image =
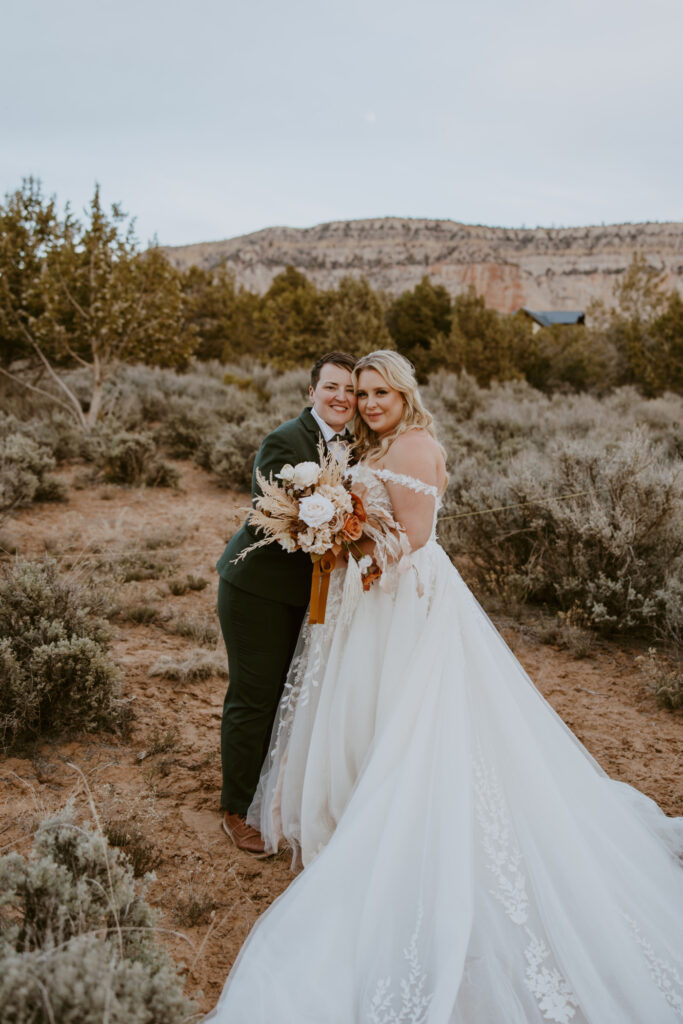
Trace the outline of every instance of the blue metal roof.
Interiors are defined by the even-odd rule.
[[[585,315],[584,311],[535,311],[523,306],[522,311],[532,318],[536,322],[540,325],[547,327],[558,324],[562,325],[583,324],[585,321]]]

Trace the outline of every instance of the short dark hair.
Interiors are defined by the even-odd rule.
[[[322,356],[316,361],[311,370],[310,379],[311,388],[315,389],[319,381],[323,366],[330,363],[346,369],[352,372],[357,360],[348,353],[341,351],[331,351]]]

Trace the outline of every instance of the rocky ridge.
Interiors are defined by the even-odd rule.
[[[344,275],[365,276],[373,287],[394,295],[415,286],[425,274],[457,296],[472,284],[490,306],[504,313],[523,307],[560,310],[583,309],[595,298],[611,302],[615,283],[637,252],[645,257],[649,265],[664,273],[665,286],[683,291],[683,222],[652,223],[564,228],[516,229],[468,225],[448,220],[390,218],[330,222],[307,228],[273,227],[231,239],[164,248],[173,264],[182,269],[194,264],[209,270],[224,265],[233,272],[238,283],[263,294],[274,277],[290,263],[322,288],[335,287]]]

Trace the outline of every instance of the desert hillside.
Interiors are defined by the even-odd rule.
[[[328,223],[304,229],[273,227],[232,239],[175,247],[163,250],[180,270],[194,264],[208,269],[224,265],[234,272],[237,281],[253,291],[264,293],[275,275],[291,263],[321,288],[336,287],[343,275],[365,276],[374,288],[396,295],[415,286],[426,273],[456,296],[472,284],[491,308],[508,313],[526,305],[536,309],[584,309],[592,299],[611,301],[614,283],[638,252],[651,266],[665,273],[665,287],[683,290],[683,223],[652,223],[564,228],[513,229],[468,225],[448,220],[382,218]]]

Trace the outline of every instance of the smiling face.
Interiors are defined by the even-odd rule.
[[[404,412],[405,402],[401,392],[390,386],[382,375],[375,369],[362,369],[358,377],[358,384],[356,393],[359,414],[366,424],[380,437],[394,430],[401,420]]]
[[[356,400],[351,372],[344,367],[331,363],[325,363],[320,370],[320,376],[315,388],[309,388],[309,394],[313,403],[313,407],[320,418],[337,432],[341,431],[349,420],[353,417],[356,407]]]

